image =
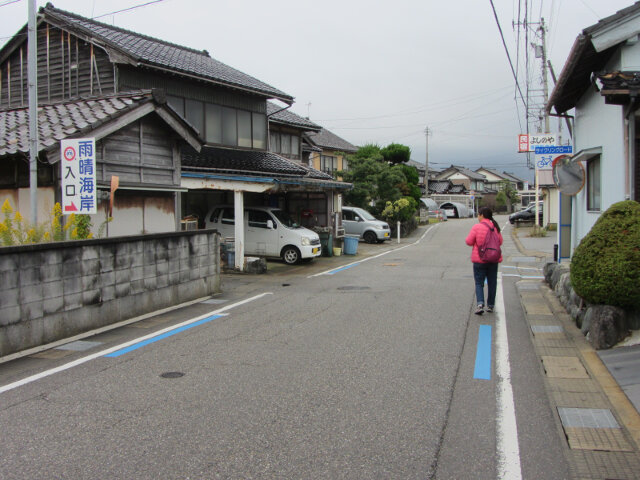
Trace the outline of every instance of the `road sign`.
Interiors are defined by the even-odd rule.
[[[552,170],[553,162],[557,157],[573,153],[573,147],[568,145],[563,146],[539,146],[535,147],[535,155],[536,167],[539,170]]]
[[[526,152],[534,152],[536,147],[543,146],[553,146],[557,144],[557,140],[556,135],[550,134],[522,134],[518,136],[518,143],[519,147],[518,151],[521,153]]]
[[[95,138],[84,138],[82,139],[69,139],[61,140],[61,168],[62,190],[62,210],[65,215],[73,213],[80,214],[97,214],[96,195],[95,172],[96,163],[95,158]]]

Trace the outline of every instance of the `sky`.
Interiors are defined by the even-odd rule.
[[[212,57],[295,97],[291,111],[312,120],[355,145],[399,143],[410,146],[413,160],[424,163],[428,152],[429,167],[443,169],[453,164],[475,169],[483,166],[513,173],[532,182],[534,172],[527,167],[526,154],[517,153],[517,134],[527,132],[525,111],[498,27],[499,22],[524,97],[529,90],[529,105],[543,106],[541,62],[529,47],[527,60],[525,30],[530,44],[541,44],[539,25],[545,19],[547,55],[558,77],[575,39],[581,30],[633,3],[629,0],[494,0],[495,17],[491,0],[322,0],[68,0],[54,0],[55,7],[184,46],[208,51]],[[0,45],[4,43],[27,22],[28,0],[0,0]],[[530,110],[529,132],[538,132],[538,111]],[[552,134],[558,129],[558,119],[551,119]],[[528,14],[528,29],[524,28],[525,10]],[[554,84],[549,74],[549,95]],[[38,0],[38,8],[47,2]]]

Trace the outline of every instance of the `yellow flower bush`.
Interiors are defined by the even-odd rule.
[[[62,241],[70,239],[79,240],[93,238],[90,230],[92,225],[90,216],[71,214],[63,224],[61,203],[56,203],[52,209],[50,222],[35,226],[26,224],[23,217],[19,211],[15,211],[7,198],[3,204],[1,210],[4,218],[0,225],[0,246],[5,246],[55,241]]]

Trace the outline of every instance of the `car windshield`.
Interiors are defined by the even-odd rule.
[[[367,211],[362,209],[358,209],[357,212],[362,218],[368,221],[373,221],[377,219]]]
[[[271,213],[278,219],[280,223],[289,228],[301,228],[287,213],[282,210],[272,210]]]

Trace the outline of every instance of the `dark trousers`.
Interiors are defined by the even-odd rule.
[[[486,278],[488,289],[486,306],[495,307],[495,302],[497,282],[498,263],[473,263],[473,269],[475,284],[477,303],[485,306],[484,297],[484,284]]]

